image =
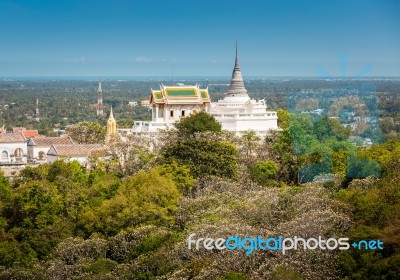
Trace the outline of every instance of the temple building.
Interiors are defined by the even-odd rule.
[[[225,95],[224,99],[220,100],[216,103],[212,103],[210,113],[214,116],[216,120],[220,122],[223,130],[227,130],[233,132],[238,135],[240,135],[247,131],[251,130],[255,131],[258,135],[263,136],[267,135],[268,131],[278,129],[277,120],[277,112],[268,110],[264,99],[258,101],[250,98],[245,88],[241,71],[239,65],[237,47],[236,48],[236,54],[235,63],[229,88]]]
[[[265,100],[255,100],[250,98],[245,88],[241,71],[238,63],[237,46],[235,63],[229,88],[225,95],[224,99],[212,103],[209,95],[208,88],[202,90],[199,85],[189,86],[178,84],[178,86],[169,86],[161,85],[159,90],[151,90],[150,103],[150,107],[152,111],[152,121],[135,121],[132,131],[134,134],[147,133],[155,133],[159,130],[174,128],[174,124],[182,118],[187,117],[200,111],[206,112],[214,116],[217,121],[221,123],[223,130],[231,131],[238,135],[251,130],[255,131],[258,135],[263,136],[267,135],[268,131],[278,129],[277,122],[277,112],[268,110]]]
[[[150,106],[152,113],[152,121],[135,121],[133,129],[133,133],[154,133],[161,129],[173,128],[175,123],[179,121],[182,117],[187,117],[200,111],[210,112],[210,103],[211,101],[209,96],[208,89],[201,89],[199,85],[189,86],[182,85],[178,86],[167,86],[161,85],[159,90],[151,90],[150,102]]]

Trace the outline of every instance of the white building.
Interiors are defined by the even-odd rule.
[[[68,144],[64,145],[56,144],[52,144],[47,154],[47,162],[52,163],[60,159],[70,161],[74,161],[74,160],[78,161],[82,165],[87,165],[89,156],[96,152],[103,150],[103,145],[99,144]]]
[[[0,154],[1,152],[0,163],[1,165],[14,164],[25,164],[27,161],[27,140],[22,133],[0,133]]]
[[[250,98],[245,88],[240,68],[238,63],[237,48],[235,63],[229,88],[224,99],[212,103],[207,89],[200,89],[199,85],[191,86],[186,86],[181,84],[178,86],[167,86],[161,85],[159,90],[152,90],[150,98],[150,107],[152,110],[152,121],[136,121],[133,128],[133,133],[149,133],[151,134],[163,129],[174,128],[174,124],[179,121],[182,117],[186,117],[200,111],[204,111],[214,116],[217,121],[221,123],[223,130],[231,131],[238,135],[251,130],[255,131],[258,135],[263,136],[267,135],[268,131],[278,129],[277,120],[277,112],[268,110],[265,100],[255,100]]]
[[[246,131],[252,130],[262,136],[267,135],[268,131],[278,129],[277,120],[277,112],[268,110],[264,99],[257,101],[250,98],[245,88],[241,71],[238,62],[237,47],[235,63],[229,88],[225,94],[225,98],[215,103],[212,103],[210,113],[222,124],[222,129],[227,130],[239,135]]]
[[[179,85],[181,86],[167,86],[161,85],[159,90],[152,90],[150,98],[150,107],[152,111],[152,121],[136,121],[133,128],[133,133],[154,133],[160,130],[164,130],[168,128],[174,128],[174,124],[184,117],[187,117],[201,111],[209,112],[210,106],[210,98],[208,93],[208,89],[200,89],[199,85],[191,86]]]
[[[51,145],[56,144],[73,144],[73,142],[71,138],[67,136],[63,136],[61,137],[53,137],[33,138],[29,139],[27,146],[28,160],[28,161],[32,162],[41,163],[46,163],[47,161],[47,154],[50,149]]]

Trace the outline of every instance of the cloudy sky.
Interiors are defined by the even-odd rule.
[[[192,1],[74,0],[42,1],[20,0],[0,0],[0,77],[23,76],[171,76],[172,68],[175,76],[229,76],[233,67],[236,39],[239,45],[239,61],[245,76],[319,76],[323,75],[400,76],[400,1],[391,0],[373,1],[319,1],[265,1],[212,0]]]

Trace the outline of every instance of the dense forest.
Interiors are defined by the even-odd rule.
[[[133,137],[131,141],[123,142],[117,137],[110,140],[106,160],[100,153],[91,157],[92,168],[88,170],[77,163],[60,161],[24,169],[20,176],[11,181],[0,175],[0,279],[284,279],[400,279],[400,141],[395,138],[386,139],[383,143],[360,148],[345,141],[347,130],[326,118],[319,119],[317,123],[305,115],[279,110],[279,130],[262,139],[251,131],[240,137],[221,131],[221,126],[209,115],[202,113],[186,118],[177,124],[177,131],[165,131],[150,149],[146,139]],[[187,240],[191,233],[204,237],[257,236],[348,237],[351,243],[361,240],[380,239],[384,244],[384,250],[305,250],[301,248],[287,252],[255,250],[250,256],[243,250],[189,250]],[[305,149],[301,154],[295,149]],[[393,112],[387,115],[394,118]]]

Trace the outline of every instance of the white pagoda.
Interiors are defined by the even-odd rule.
[[[229,88],[223,99],[217,102],[211,103],[210,113],[221,123],[223,129],[233,132],[238,135],[240,135],[247,131],[251,130],[255,131],[258,135],[263,136],[267,135],[269,130],[274,130],[278,129],[277,120],[277,112],[268,110],[264,99],[258,101],[250,98],[245,88],[241,71],[238,62],[238,57],[237,46],[235,63]]]

